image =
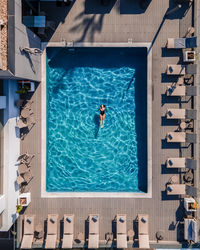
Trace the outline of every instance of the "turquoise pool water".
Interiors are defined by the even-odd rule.
[[[147,186],[147,59],[147,53],[145,48],[78,48],[74,49],[60,48],[47,48],[47,155],[46,178],[46,192],[146,192]],[[104,128],[100,128],[99,113],[98,109],[101,104],[105,104],[107,109]]]

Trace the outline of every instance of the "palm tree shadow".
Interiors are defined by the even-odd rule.
[[[83,32],[81,36],[77,41],[78,42],[83,42],[88,34],[88,37],[91,42],[95,41],[94,40],[94,37],[96,33],[100,33],[101,30],[103,25],[104,14],[97,15],[95,14],[89,17],[84,18],[80,23],[74,26],[70,29],[71,34],[72,33],[80,31],[84,31]]]
[[[100,126],[100,122],[99,115],[97,114],[95,114],[93,119],[95,126],[94,134],[94,138],[97,139],[98,134]]]

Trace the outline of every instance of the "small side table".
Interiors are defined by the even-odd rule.
[[[195,51],[185,51],[185,53],[183,55],[183,61],[186,62],[194,62],[196,58],[195,57]]]
[[[189,171],[190,172],[187,172],[184,176],[185,183],[186,181],[188,183],[193,181],[193,173]]]
[[[82,243],[83,240],[84,242],[84,234],[82,233],[78,233],[77,240],[76,238],[76,243],[78,243],[78,244]]]
[[[164,239],[164,232],[163,231],[160,231],[156,232],[156,237],[158,241],[160,241]]]
[[[135,235],[134,231],[131,229],[129,230],[128,231],[128,235],[127,233],[129,240],[129,241],[133,241],[133,239]]]
[[[186,129],[187,125],[183,120],[180,124],[180,126],[181,130],[182,130]]]
[[[105,236],[106,242],[107,245],[111,240],[112,243],[113,239],[113,233],[106,233],[106,238]]]
[[[36,240],[40,240],[39,239],[43,238],[43,228],[41,224],[38,224],[35,229],[36,235],[35,233],[36,238],[35,236]]]

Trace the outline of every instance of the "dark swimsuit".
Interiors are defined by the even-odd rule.
[[[100,109],[100,115],[102,115],[102,117],[105,113],[105,111],[101,111]]]

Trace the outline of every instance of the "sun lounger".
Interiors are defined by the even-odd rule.
[[[32,245],[34,236],[34,222],[35,216],[33,215],[27,216],[29,215],[25,215],[24,218],[24,233],[21,244],[21,249],[32,249]]]
[[[138,230],[139,244],[139,248],[150,248],[149,241],[149,219],[147,214],[138,214]]]
[[[185,195],[186,193],[186,185],[184,184],[167,184],[167,194],[170,195]]]
[[[72,249],[74,236],[74,215],[69,215],[65,214],[64,217],[64,229],[63,233],[62,248],[67,248]]]
[[[167,138],[167,142],[186,142],[186,133],[184,132],[168,132],[166,138]]]
[[[194,243],[198,242],[198,237],[197,222],[195,219],[188,219],[184,218],[184,239],[189,241],[193,241]]]
[[[56,214],[50,214],[48,215],[47,228],[47,235],[45,243],[45,249],[55,249],[56,247],[57,236],[58,220],[58,215]]]
[[[181,49],[186,48],[193,48],[197,47],[197,37],[192,37],[190,38],[168,38],[167,43],[167,48]]]
[[[93,215],[89,215],[89,233],[88,244],[88,248],[99,248],[99,215],[97,214],[91,214]]]
[[[179,75],[192,74],[196,74],[197,69],[197,65],[196,64],[180,65],[174,64],[176,65],[170,64],[172,65],[167,65],[167,69],[166,71],[167,75]]]
[[[197,197],[197,188],[193,186],[191,186],[184,184],[167,184],[166,188],[168,196],[169,195],[187,195],[195,197]]]
[[[32,154],[24,153],[25,154],[21,154],[18,158],[18,162],[19,161],[22,163],[27,164],[25,165],[30,165],[31,162],[35,155],[36,154]]]
[[[167,109],[166,116],[167,119],[194,119],[195,121],[196,117],[197,111],[195,110],[179,109]]]
[[[30,164],[32,160],[35,156],[35,154],[27,154],[27,155],[23,160],[24,163],[28,165]]]
[[[166,139],[167,137],[167,142],[179,142],[196,143],[196,134],[181,132],[169,132],[168,134],[167,132]]]
[[[166,116],[167,119],[185,119],[185,109],[167,109]]]
[[[187,158],[183,158],[184,157],[180,158],[168,158],[166,162],[167,169],[168,168],[187,168],[195,170],[196,168],[196,160],[191,159]]]
[[[122,215],[118,214],[116,218],[117,222],[117,248],[127,248],[127,226],[126,215]]]
[[[167,88],[166,92],[167,96],[196,96],[196,87],[194,86],[167,86]]]
[[[168,64],[166,73],[169,75],[184,75],[186,73],[185,70],[185,65],[169,65]]]

